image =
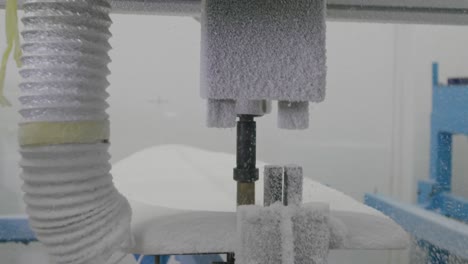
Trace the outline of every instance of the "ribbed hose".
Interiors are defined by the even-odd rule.
[[[123,249],[131,244],[130,225],[131,211],[128,202],[114,187],[110,173],[109,157],[107,139],[101,137],[108,128],[108,116],[105,111],[108,106],[105,101],[108,95],[105,90],[108,85],[106,77],[109,73],[107,65],[110,61],[108,54],[111,22],[109,16],[110,6],[107,0],[29,0],[24,2],[23,63],[21,74],[24,79],[20,86],[22,93],[20,99],[22,106],[20,112],[24,119],[20,125],[20,139],[22,159],[21,163],[24,195],[31,226],[39,239],[47,248],[53,260],[59,264],[98,264],[115,262],[122,254]],[[88,134],[96,132],[96,138]]]

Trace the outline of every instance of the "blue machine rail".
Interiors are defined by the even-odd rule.
[[[365,201],[366,204],[382,212],[387,215],[400,225],[409,233],[419,240],[427,241],[438,248],[449,251],[450,253],[462,258],[468,259],[468,225],[448,218],[439,214],[421,208],[415,205],[411,205],[399,202],[381,195],[369,194],[365,194]]]

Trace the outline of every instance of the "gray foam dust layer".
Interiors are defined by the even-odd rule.
[[[323,101],[325,94],[326,72],[326,52],[325,41],[326,35],[325,14],[326,8],[324,0],[298,0],[292,1],[252,0],[203,0],[201,24],[202,22],[201,84],[203,97],[214,99],[228,99],[306,101],[319,102]]]
[[[282,263],[282,246],[283,248],[281,227],[282,217],[281,207],[275,205],[270,207],[250,206],[241,206],[238,210],[237,228],[238,236],[236,255],[236,262],[241,263],[278,263],[276,264]]]
[[[207,101],[207,126],[213,128],[231,128],[236,126],[236,101],[232,100],[211,100],[211,99]]]
[[[241,206],[238,210],[237,228],[239,237],[236,253],[236,260],[240,263],[254,264],[281,263],[301,263],[323,264],[327,263],[330,241],[329,206],[321,203],[316,203],[303,206],[284,206],[280,204],[275,204],[269,207],[253,206]]]
[[[283,167],[279,166],[272,165],[268,165],[264,167],[264,206],[269,206],[277,202],[281,202],[283,193]]]
[[[284,167],[284,194],[283,203],[286,205],[299,205],[302,203],[303,189],[303,172],[302,167],[295,165],[288,165]]]
[[[330,238],[331,235],[329,225],[329,208],[314,204],[305,205],[293,215],[292,219],[294,239],[294,263],[326,264],[329,252]]]

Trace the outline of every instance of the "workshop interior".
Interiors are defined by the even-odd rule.
[[[462,0],[2,0],[0,4],[0,264],[399,264],[468,264],[468,51],[468,1]]]

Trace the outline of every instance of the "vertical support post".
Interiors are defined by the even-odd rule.
[[[439,120],[446,117],[440,117],[434,111],[431,118],[431,139],[430,154],[431,158],[430,163],[430,178],[436,182],[434,193],[437,194],[444,191],[449,191],[451,190],[452,150],[452,134],[440,130]],[[433,108],[437,109],[438,98],[437,94],[439,87],[439,71],[437,63],[433,63],[432,68],[433,102],[432,100]]]
[[[256,125],[253,115],[239,115],[239,119],[237,123],[237,144],[236,167],[234,170],[234,178],[237,182],[237,205],[244,205],[255,204],[255,181],[259,179],[258,170],[256,167]]]
[[[444,118],[437,115],[436,110],[438,108],[439,76],[439,72],[438,63],[432,63],[432,100],[433,112],[431,116],[431,130],[430,153],[430,177],[431,181],[420,182],[418,190],[418,203],[425,205],[425,207],[432,210],[440,207],[440,193],[451,190],[452,158],[452,134],[441,131],[439,126],[440,118]],[[427,264],[445,264],[449,263],[449,252],[439,248],[425,241],[419,241],[419,244],[425,248],[428,254]]]
[[[434,88],[438,86],[439,84],[439,70],[438,63],[434,62],[433,61],[432,68],[432,83]]]
[[[443,132],[438,132],[438,149],[437,153],[438,157],[437,170],[437,184],[441,187],[442,191],[451,191],[452,157],[452,134]]]
[[[234,180],[237,181],[237,206],[255,204],[255,181],[257,181],[259,177],[259,173],[256,167],[256,124],[253,115],[239,115],[239,119],[237,123],[237,137],[236,160],[236,168],[234,168]],[[234,264],[235,260],[234,253],[227,253],[227,264]]]
[[[264,206],[269,206],[277,202],[281,202],[283,194],[283,167],[274,165],[264,166]]]
[[[154,256],[155,262],[155,264],[161,264],[161,256],[160,255],[156,255]]]
[[[436,184],[436,189],[435,191],[437,194],[443,191],[451,191],[452,158],[452,134],[445,132],[440,132],[436,126],[437,124],[432,123],[431,148],[431,170],[430,168],[431,175],[431,179],[435,180]],[[434,119],[433,122],[437,122]]]
[[[284,167],[284,195],[283,202],[285,206],[290,205],[299,205],[302,203],[303,181],[303,170],[301,166],[289,165]]]

